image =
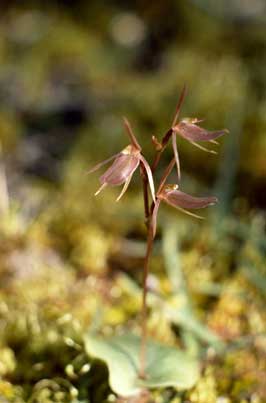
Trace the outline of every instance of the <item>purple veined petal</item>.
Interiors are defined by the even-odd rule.
[[[178,181],[180,182],[181,178],[181,174],[180,163],[178,151],[176,141],[176,132],[173,132],[172,135],[172,142],[173,148],[177,170]]]
[[[185,193],[179,190],[167,190],[167,188],[166,188],[160,193],[160,198],[172,206],[177,208],[192,209],[199,209],[207,207],[215,204],[218,202],[217,198],[212,196],[208,197],[195,197]]]
[[[154,185],[152,172],[150,167],[148,163],[144,157],[143,157],[140,153],[139,158],[143,165],[147,174],[148,179],[151,193],[152,197],[152,198],[155,204],[155,189]]]
[[[120,152],[103,161],[99,163],[88,171],[87,174],[93,173],[94,172],[100,168],[102,166],[106,164],[116,158],[122,153]]]
[[[214,140],[219,137],[229,132],[227,130],[213,131],[209,131],[196,125],[197,124],[190,123],[184,122],[186,121],[181,121],[178,125],[173,128],[173,130],[177,132],[183,137],[188,140],[193,141],[207,141]]]
[[[126,191],[129,185],[132,178],[132,175],[134,174],[130,175],[128,179],[126,181],[124,185],[122,190],[116,200],[117,203],[122,197]]]
[[[131,143],[137,150],[141,151],[141,147],[138,142],[136,137],[133,132],[133,130],[127,118],[123,117],[124,125],[130,138]]]
[[[105,183],[109,185],[114,186],[120,185],[126,182],[128,178],[132,176],[132,175],[139,165],[140,161],[139,155],[121,153],[115,160],[111,166],[107,170],[100,178],[100,183],[103,184]]]
[[[153,234],[153,238],[155,238],[156,234],[157,226],[157,219],[158,211],[161,201],[160,199],[157,199],[154,205],[154,207],[151,219],[151,229]]]

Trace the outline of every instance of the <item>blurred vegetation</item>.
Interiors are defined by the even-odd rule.
[[[266,402],[266,328],[265,305],[266,289],[265,242],[266,172],[266,74],[266,14],[264,0],[233,0],[228,8],[226,1],[180,0],[123,2],[65,1],[43,3],[34,2],[3,1],[0,26],[0,140],[1,144],[0,185],[0,402],[33,403],[66,402],[104,402],[123,401],[109,389],[107,370],[102,363],[88,358],[83,347],[83,336],[90,328],[104,335],[120,334],[125,330],[139,333],[140,289],[145,242],[145,230],[139,178],[135,177],[121,203],[114,202],[118,189],[107,189],[96,199],[92,196],[98,186],[97,175],[86,176],[86,170],[97,162],[115,153],[127,144],[121,121],[123,114],[130,119],[149,161],[152,157],[151,135],[161,136],[169,127],[180,90],[185,82],[190,89],[181,115],[207,119],[203,124],[210,129],[228,128],[231,134],[222,140],[218,157],[209,156],[181,141],[179,145],[183,175],[182,189],[190,194],[218,194],[220,201],[219,206],[211,209],[205,222],[198,222],[165,208],[160,211],[158,232],[152,264],[149,331],[154,338],[168,344],[188,348],[201,358],[201,379],[193,390],[183,392],[169,388],[138,397],[135,402],[177,403],[186,402],[201,403]],[[165,158],[172,154],[170,146]]]

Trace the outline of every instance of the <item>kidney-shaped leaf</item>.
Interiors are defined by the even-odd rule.
[[[114,392],[121,396],[131,396],[137,394],[146,388],[167,387],[171,386],[183,389],[191,388],[197,381],[199,374],[199,370],[197,362],[183,351],[155,342],[149,341],[147,347],[147,356],[146,377],[144,380],[139,378],[139,361],[140,339],[133,335],[116,336],[108,339],[103,339],[90,335],[85,336],[85,347],[89,356],[97,358],[103,361],[107,364],[109,371],[109,379],[110,385]]]

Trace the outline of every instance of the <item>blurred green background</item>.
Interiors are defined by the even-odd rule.
[[[152,264],[151,288],[165,296],[170,293],[173,276],[177,276],[183,285],[175,290],[177,296],[184,298],[196,323],[204,328],[204,336],[166,318],[158,307],[150,307],[149,330],[154,337],[166,342],[200,351],[202,358],[202,376],[197,386],[186,394],[173,390],[155,391],[152,402],[181,402],[183,398],[195,403],[266,402],[266,325],[265,321],[266,273],[265,260],[266,154],[266,4],[264,0],[199,0],[79,1],[36,2],[2,1],[0,23],[0,131],[1,155],[0,178],[0,402],[93,402],[114,401],[115,397],[108,388],[106,372],[86,367],[88,360],[81,347],[83,332],[92,327],[105,334],[120,332],[125,328],[139,332],[140,295],[134,288],[140,285],[145,243],[145,231],[140,178],[136,174],[122,202],[114,203],[120,189],[108,188],[94,199],[100,172],[87,176],[86,171],[96,163],[116,153],[128,144],[122,123],[122,115],[130,120],[148,161],[152,161],[151,135],[162,136],[170,126],[181,89],[185,83],[189,90],[180,116],[202,118],[204,127],[213,130],[228,128],[231,134],[221,139],[218,156],[205,154],[180,138],[178,142],[182,172],[182,190],[195,195],[218,195],[219,204],[205,212],[206,220],[201,223],[163,206],[159,214],[158,232]],[[223,355],[213,353],[213,334],[229,345]],[[170,253],[177,253],[178,266],[167,271],[167,258]],[[169,146],[158,171],[163,170],[173,153]],[[174,238],[174,252],[164,242]]]

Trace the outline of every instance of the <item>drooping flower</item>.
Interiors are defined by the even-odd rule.
[[[162,201],[164,201],[168,204],[176,208],[180,209],[199,209],[204,208],[217,203],[218,199],[214,196],[204,197],[195,197],[183,192],[179,190],[177,184],[171,185],[167,184],[169,185],[165,185],[157,197]]]
[[[216,154],[216,151],[206,148],[196,142],[200,141],[211,142],[211,143],[218,144],[215,140],[228,132],[229,131],[225,129],[217,131],[209,131],[203,128],[198,125],[198,124],[203,121],[196,118],[184,118],[177,124],[172,127],[172,142],[177,169],[178,177],[180,180],[180,165],[177,147],[176,138],[177,134],[189,141],[190,143],[204,151],[214,154]]]
[[[191,212],[186,209],[201,209],[215,204],[218,202],[217,198],[212,196],[206,197],[195,197],[181,191],[179,189],[177,184],[168,184],[160,187],[160,188],[156,196],[156,203],[155,201],[152,217],[152,224],[153,237],[156,234],[157,218],[158,211],[160,204],[162,201],[175,208],[185,213],[194,217],[202,219],[202,217]]]
[[[104,161],[98,164],[87,173],[92,173],[98,169],[102,166],[114,159],[114,162],[100,178],[100,188],[96,191],[95,195],[98,195],[107,185],[112,186],[118,186],[124,184],[121,192],[115,201],[119,201],[126,191],[134,173],[139,166],[141,164],[147,175],[148,180],[153,200],[155,201],[155,193],[153,179],[151,170],[149,165],[141,153],[141,148],[136,138],[128,121],[124,117],[124,124],[130,139],[131,144],[126,147],[120,152],[116,154]]]
[[[229,132],[225,129],[217,131],[209,131],[199,126],[198,123],[202,122],[203,121],[196,118],[185,118],[180,121],[177,125],[173,127],[173,131],[178,133],[181,136],[189,141],[193,142],[198,141],[207,141],[217,143],[213,141],[213,140]]]

